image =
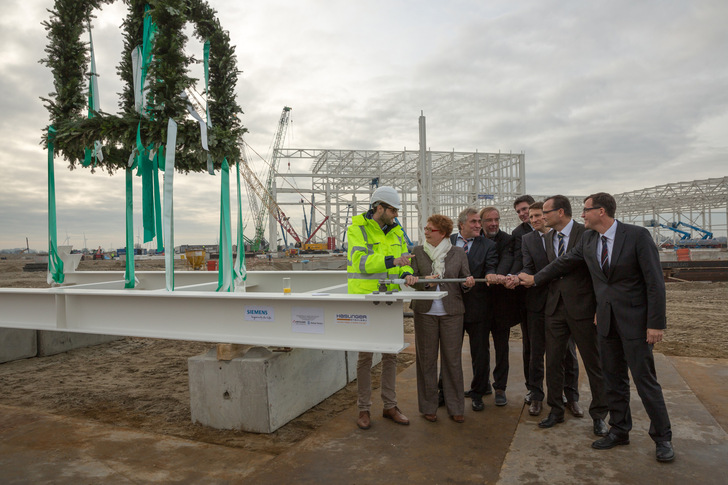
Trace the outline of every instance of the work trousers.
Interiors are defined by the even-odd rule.
[[[599,335],[599,342],[602,358],[602,363],[606,382],[610,416],[610,432],[621,438],[626,438],[632,427],[632,420],[630,408],[630,391],[628,369],[631,374],[642,403],[650,419],[649,435],[655,442],[670,441],[672,437],[671,426],[661,387],[657,380],[652,349],[654,345],[646,344],[646,336],[635,339],[626,339],[619,334],[613,314],[609,334],[605,337]]]
[[[370,411],[371,405],[371,373],[373,353],[369,352],[359,352],[357,364],[358,406],[359,411]],[[396,354],[382,353],[381,390],[381,396],[384,409],[391,409],[397,405],[395,388],[396,378],[396,368],[397,358]]]
[[[604,419],[608,411],[605,383],[603,378],[597,340],[597,333],[593,318],[581,319],[573,319],[567,313],[563,302],[561,298],[554,313],[546,316],[546,378],[548,389],[548,404],[551,408],[551,413],[559,417],[563,416],[564,410],[562,395],[564,384],[564,372],[562,364],[568,345],[569,337],[572,335],[587,373],[592,397],[589,412],[592,419]]]
[[[464,415],[464,408],[462,358],[463,315],[453,315],[435,316],[415,312],[415,324],[416,366],[419,411],[423,414],[436,414],[438,406],[438,374],[437,363],[439,350],[443,391],[446,407],[449,415]]]

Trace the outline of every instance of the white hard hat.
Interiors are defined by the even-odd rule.
[[[382,202],[389,205],[397,210],[401,210],[401,201],[400,197],[398,193],[393,187],[387,186],[381,186],[376,189],[372,194],[370,203],[372,206],[377,202]]]

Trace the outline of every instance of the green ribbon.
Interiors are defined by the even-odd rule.
[[[218,270],[218,287],[216,291],[221,292],[229,292],[234,291],[233,272],[232,246],[230,216],[229,177],[229,166],[227,160],[224,158],[221,169],[221,188],[220,211],[219,263]]]
[[[133,176],[131,167],[127,167],[126,170],[126,257],[125,280],[125,288],[135,288],[134,252],[133,231]]]
[[[164,149],[160,146],[159,150],[156,153],[153,162],[153,178],[154,192],[155,226],[157,241],[157,252],[164,252],[162,214],[159,179],[159,160],[164,158]]]
[[[64,265],[58,253],[57,244],[57,228],[54,171],[54,139],[56,134],[56,130],[53,126],[49,126],[47,139],[48,153],[48,233],[49,237],[48,252],[48,284],[54,283],[61,284],[64,282]]]

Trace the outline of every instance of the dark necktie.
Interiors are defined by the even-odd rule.
[[[464,244],[463,248],[466,255],[467,255],[469,250],[469,246],[472,241],[472,239],[463,239],[464,243]]]
[[[564,239],[565,235],[559,231],[558,236],[558,257],[562,256],[565,252],[565,248]]]
[[[601,256],[600,261],[602,269],[605,275],[608,275],[609,268],[608,247],[607,242],[608,240],[606,236],[601,236],[602,245]]]

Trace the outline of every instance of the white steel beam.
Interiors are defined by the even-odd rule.
[[[198,272],[198,282],[174,292],[164,291],[164,272],[147,272],[141,275],[148,290],[125,290],[117,275],[106,271],[109,284],[100,286],[98,273],[88,274],[94,285],[84,281],[84,272],[74,273],[75,285],[43,289],[0,289],[0,327],[131,336],[272,346],[378,352],[398,352],[405,347],[403,331],[403,303],[405,299],[438,299],[444,297],[447,292],[397,292],[386,294],[351,295],[346,293],[346,272],[249,272],[249,291],[237,293],[215,293],[217,272]],[[284,295],[282,289],[283,277],[291,278],[294,293]],[[175,275],[175,283],[183,279]]]

